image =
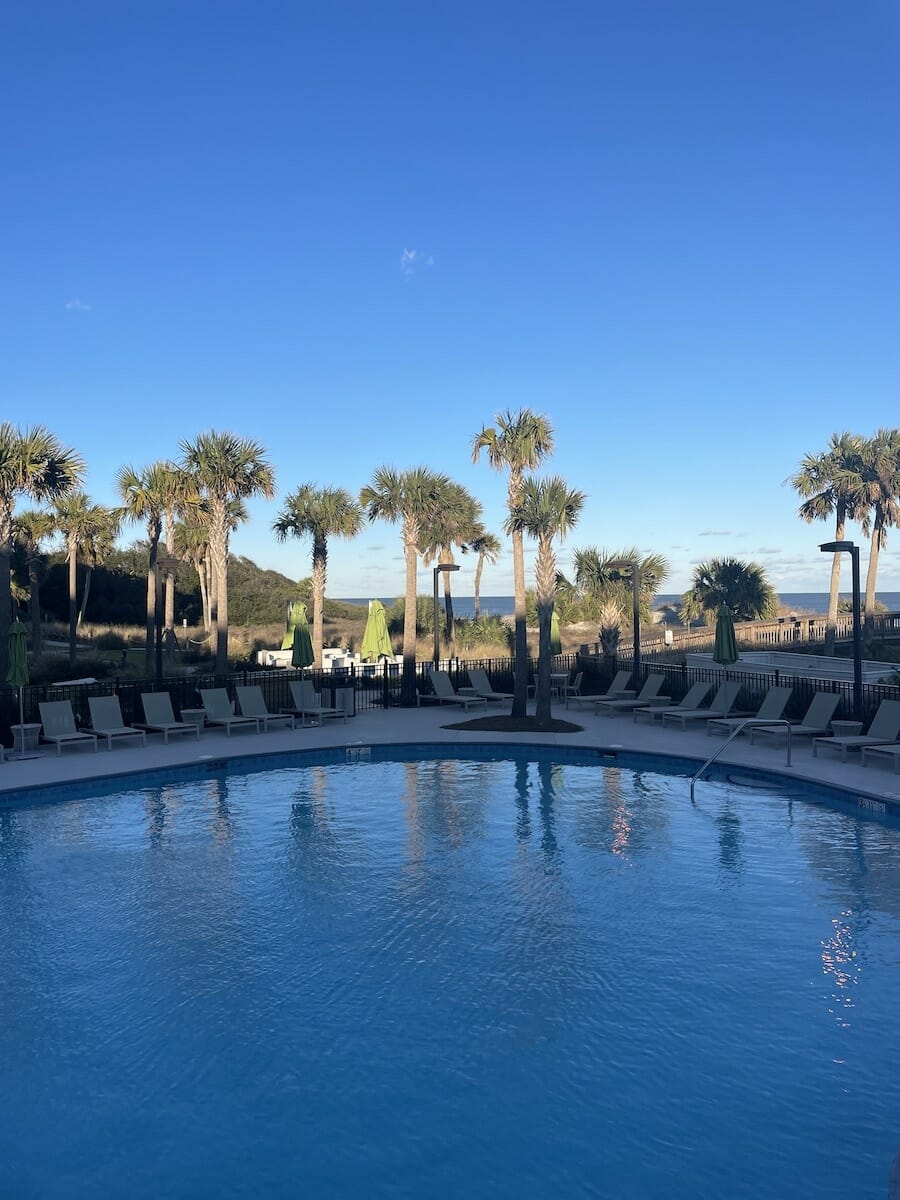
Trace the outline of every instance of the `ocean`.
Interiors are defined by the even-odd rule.
[[[784,608],[797,613],[823,614],[827,612],[828,594],[824,592],[806,592],[802,593],[783,593],[779,595],[779,603]],[[510,596],[481,596],[481,615],[512,616],[514,609],[514,598]],[[454,614],[458,617],[472,617],[474,613],[474,601],[472,597],[460,597],[453,595]],[[900,611],[900,592],[877,593],[877,599],[890,612]],[[658,594],[654,605],[656,609],[672,606],[678,608],[682,594]],[[353,598],[341,602],[366,606],[367,599]],[[395,597],[381,597],[383,603],[388,607],[394,602]],[[842,592],[840,596],[849,600],[849,594]]]

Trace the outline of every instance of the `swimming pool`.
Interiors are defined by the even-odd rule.
[[[255,770],[215,765],[178,778],[112,785],[59,804],[25,802],[0,812],[0,1092],[6,1100],[0,1131],[1,1192],[16,1197],[571,1197],[883,1197],[897,1144],[900,1107],[898,825],[727,782],[703,783],[691,807],[685,780],[569,753],[467,747],[463,757],[441,759],[433,748],[392,762],[388,751],[347,763],[342,753]]]

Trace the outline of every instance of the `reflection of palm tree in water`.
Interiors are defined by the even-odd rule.
[[[716,820],[718,834],[720,863],[723,868],[736,874],[742,873],[744,866],[743,843],[743,832],[739,814],[731,805],[730,801],[726,800]]]
[[[544,761],[538,763],[538,774],[541,785],[539,797],[539,813],[542,829],[541,848],[548,860],[555,859],[559,851],[556,835],[554,805],[558,787],[562,788],[564,777],[563,768],[558,764]]]
[[[516,761],[515,766],[515,778],[514,783],[516,814],[516,836],[519,842],[527,842],[530,837],[529,790],[529,766],[528,762]]]
[[[627,853],[632,830],[632,815],[626,803],[622,785],[622,774],[618,768],[607,768],[604,773],[605,791],[611,814],[611,827],[612,839],[610,845],[611,852],[618,856],[623,856]]]

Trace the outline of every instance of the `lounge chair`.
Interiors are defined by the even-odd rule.
[[[162,732],[164,736],[164,744],[168,744],[169,734],[191,733],[199,740],[200,726],[195,723],[176,720],[172,706],[171,697],[167,691],[159,693],[141,693],[141,701],[145,719],[144,722],[136,722],[134,727],[150,732]]]
[[[226,735],[230,737],[232,727],[253,726],[259,735],[261,723],[259,718],[235,715],[233,711],[231,701],[225,688],[215,689],[200,689],[200,693],[206,721],[210,726],[225,727]]]
[[[636,723],[640,716],[648,716],[651,720],[662,719],[663,714],[670,712],[688,711],[698,708],[712,686],[711,682],[700,681],[693,684],[679,703],[666,707],[650,706],[633,709],[633,719]]]
[[[270,724],[276,724],[286,725],[293,730],[297,722],[293,713],[273,713],[268,710],[260,685],[239,685],[235,688],[241,715],[246,717],[255,718],[262,722],[264,730],[268,731]]]
[[[460,689],[459,694],[465,693],[483,698],[488,701],[511,701],[513,697],[512,693],[498,692],[494,691],[484,669],[468,667],[467,672],[471,686],[467,689]]]
[[[282,708],[280,712],[300,717],[305,721],[307,717],[316,717],[319,724],[324,717],[342,719],[346,724],[347,714],[343,708],[323,706],[320,694],[316,692],[313,682],[308,680],[290,682],[290,688],[293,701],[293,706]]]
[[[661,674],[649,674],[646,679],[640,691],[637,696],[614,699],[607,699],[603,698],[595,701],[595,711],[598,715],[603,714],[611,716],[621,712],[632,712],[637,706],[648,706],[658,699],[662,702],[668,702],[672,697],[658,697],[659,689],[665,681],[665,676]]]
[[[798,724],[791,724],[791,738],[825,736],[829,731],[829,724],[840,700],[840,693],[815,692],[806,712]],[[751,726],[750,731],[750,744],[754,744],[757,737],[768,738],[787,738],[788,734],[786,726]]]
[[[755,724],[763,724],[781,719],[784,709],[793,690],[792,686],[775,686],[768,690],[756,714],[750,717],[713,718],[707,721],[707,734],[718,733],[729,734],[740,727],[742,732],[746,731]]]
[[[424,703],[437,703],[442,705],[448,703],[457,704],[466,710],[471,706],[487,705],[486,697],[479,695],[462,695],[455,690],[449,677],[444,671],[432,669],[429,676],[433,689],[433,694],[417,693],[417,705]]]
[[[674,710],[662,716],[663,726],[668,722],[680,724],[682,729],[686,728],[688,721],[704,720],[727,717],[733,707],[742,686],[741,681],[732,681],[721,684],[708,708],[699,707],[693,710]]]
[[[573,705],[577,707],[584,704],[594,705],[598,700],[621,698],[636,695],[635,691],[627,690],[627,685],[631,677],[631,670],[620,670],[610,684],[606,692],[594,695],[583,695],[579,692],[578,696],[568,696],[567,701],[567,707]]]
[[[862,746],[861,751],[862,767],[870,766],[869,758],[876,759],[880,756],[887,761],[892,761],[894,774],[900,772],[900,743],[889,743],[873,746]]]
[[[133,737],[139,738],[142,746],[146,744],[146,733],[142,730],[125,724],[121,711],[120,702],[117,696],[107,696],[103,697],[89,697],[88,702],[91,718],[91,726],[84,731],[106,739],[109,751],[114,738]]]
[[[42,727],[40,739],[55,744],[58,757],[64,745],[92,743],[94,752],[98,748],[96,735],[85,732],[78,731],[76,727],[71,702],[67,700],[61,701],[38,702]]]
[[[882,700],[866,734],[836,737],[815,737],[812,742],[813,756],[817,756],[818,748],[827,746],[841,751],[842,760],[846,761],[848,752],[868,746],[895,743],[900,735],[900,701]]]

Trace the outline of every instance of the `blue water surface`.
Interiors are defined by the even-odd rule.
[[[0,812],[0,1195],[19,1198],[150,1197],[631,1198],[883,1198],[900,1137],[900,890],[896,826],[725,782],[702,784],[692,807],[683,777],[521,757],[300,765],[145,786],[53,804],[22,804]]]

